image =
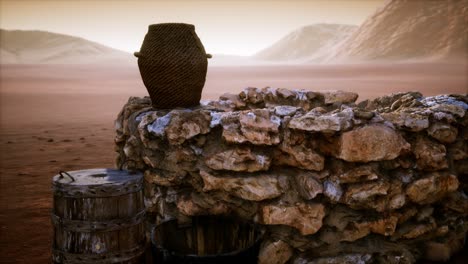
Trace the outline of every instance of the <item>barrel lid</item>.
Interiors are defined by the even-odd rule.
[[[67,196],[92,197],[96,197],[115,196],[120,195],[141,189],[143,178],[142,172],[130,172],[125,170],[121,170],[102,168],[97,169],[79,170],[76,171],[61,172],[53,177],[52,184],[55,193]]]
[[[97,185],[117,183],[121,183],[131,181],[138,181],[142,179],[143,175],[140,173],[132,173],[128,171],[124,170],[109,169],[103,168],[93,169],[72,171],[66,172],[73,177],[74,181],[69,177],[63,174],[64,173],[54,176],[53,181],[54,183],[58,183],[70,185]]]

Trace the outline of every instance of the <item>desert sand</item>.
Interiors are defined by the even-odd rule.
[[[51,179],[60,170],[76,170],[114,166],[113,122],[121,108],[130,96],[146,96],[147,92],[140,78],[135,58],[129,53],[119,51],[80,38],[47,32],[1,31],[0,39],[0,255],[0,263],[50,263],[52,230],[50,216],[52,202]],[[215,56],[211,62],[202,99],[214,99],[225,92],[238,93],[245,87],[279,87],[320,91],[325,90],[344,90],[359,93],[359,100],[371,99],[382,95],[403,91],[421,91],[425,96],[455,93],[468,93],[467,30],[465,21],[467,15],[466,0],[445,1],[389,1],[357,28],[332,28],[335,32],[328,32],[326,26],[312,27],[312,33],[302,29],[274,44],[267,55],[276,62],[260,61],[256,58],[233,56]],[[320,38],[317,32],[328,33],[323,36],[324,41],[320,46],[300,45],[305,41],[296,41],[297,36],[315,43]],[[297,64],[289,59],[327,62],[324,64]],[[388,62],[402,59],[406,62]],[[461,260],[452,263],[465,263]]]
[[[113,137],[113,121],[129,96],[143,96],[147,94],[136,65],[118,66],[102,65],[1,65],[0,102],[1,109],[0,136],[0,174],[0,263],[50,263],[50,255],[52,231],[49,217],[52,203],[51,178],[60,170],[76,170],[100,167],[113,167],[114,154]],[[237,93],[247,86],[262,87],[266,86],[316,90],[338,89],[358,92],[361,100],[400,91],[419,90],[426,96],[445,93],[467,93],[468,82],[466,64],[448,63],[410,64],[387,64],[256,66],[210,67],[203,95],[203,99],[213,99],[226,92]]]

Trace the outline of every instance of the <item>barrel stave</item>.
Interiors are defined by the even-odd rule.
[[[72,176],[78,176],[79,185],[74,181],[67,182],[58,176],[54,177],[54,200],[52,220],[54,227],[53,249],[55,261],[61,263],[140,263],[144,257],[143,253],[146,245],[146,240],[144,224],[144,204],[142,190],[142,182],[143,178],[141,174],[128,176],[128,182],[121,171],[99,169],[95,170],[70,172]],[[98,173],[105,185],[96,186],[96,179],[90,179],[94,182],[91,186],[86,185],[86,176]],[[101,190],[98,192],[89,192],[89,190]],[[112,177],[117,176],[114,183]],[[124,188],[119,188],[115,186],[124,186]]]

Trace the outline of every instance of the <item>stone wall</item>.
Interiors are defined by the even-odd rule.
[[[325,93],[266,88],[247,88],[238,95],[226,94],[216,101],[209,101],[194,109],[154,110],[149,99],[132,97],[123,108],[116,122],[117,167],[145,171],[145,201],[150,218],[155,223],[174,218],[183,221],[194,215],[223,215],[234,216],[258,223],[267,230],[259,258],[259,263],[414,263],[417,259],[446,260],[461,248],[468,228],[468,200],[467,196],[468,170],[468,96],[446,95],[424,98],[420,93],[414,92],[395,94],[356,104],[357,94],[339,91]]]

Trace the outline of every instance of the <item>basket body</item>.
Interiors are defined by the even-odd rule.
[[[191,107],[199,105],[202,91],[205,82],[207,70],[207,55],[202,44],[195,32],[195,27],[189,24],[175,23],[165,23],[161,24],[150,25],[148,32],[145,37],[140,52],[134,53],[138,58],[138,64],[142,79],[148,91],[154,108],[162,108]]]

